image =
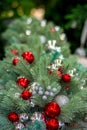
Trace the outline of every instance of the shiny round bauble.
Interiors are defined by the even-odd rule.
[[[45,111],[46,116],[54,118],[55,117],[59,115],[61,110],[59,105],[55,102],[50,102],[46,104],[45,108],[44,112]]]
[[[31,99],[30,98],[32,94],[33,93],[27,90],[24,90],[20,96],[22,98],[25,100]]]
[[[69,102],[69,98],[67,96],[63,95],[59,95],[57,96],[56,96],[55,100],[58,104],[60,107],[61,107],[68,103]]]
[[[12,62],[14,66],[15,65],[16,66],[18,64],[19,60],[19,58],[17,57],[15,58],[14,58]]]
[[[27,62],[31,64],[31,62],[32,64],[34,60],[34,56],[32,52],[28,51],[24,52],[22,55],[23,59],[27,61]]]
[[[30,82],[27,78],[23,77],[19,77],[17,80],[17,84],[23,88],[29,87],[28,86]]]
[[[19,115],[18,114],[14,112],[10,112],[8,116],[9,121],[14,122],[18,121],[19,119]]]
[[[62,80],[65,82],[70,82],[71,80],[71,76],[68,74],[63,74],[62,76]]]
[[[54,118],[51,118],[47,120],[46,123],[47,130],[58,130],[59,126],[59,124],[58,120]]]

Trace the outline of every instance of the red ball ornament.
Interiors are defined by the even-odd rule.
[[[27,90],[24,90],[21,95],[20,98],[21,96],[24,100],[28,100],[31,96],[32,94],[33,93]]]
[[[58,130],[59,126],[59,123],[57,119],[51,118],[52,119],[48,119],[46,122],[46,124],[47,130]]]
[[[51,27],[53,28],[50,28],[50,32],[55,32],[55,28]]]
[[[50,103],[46,104],[45,108],[45,112],[46,116],[54,118],[55,117],[59,115],[61,110],[60,109],[59,105],[55,102],[48,102]]]
[[[63,70],[62,67],[59,67],[58,70],[59,71],[62,73]]]
[[[16,49],[12,49],[11,52],[13,55],[19,55],[18,50]]]
[[[63,81],[66,82],[70,82],[71,80],[71,76],[68,74],[63,74],[62,77]]]
[[[27,78],[23,77],[19,77],[21,78],[18,78],[17,83],[18,85],[24,88],[28,87],[28,85],[30,82]]]
[[[29,61],[27,62],[31,64],[34,60],[34,56],[32,52],[26,51],[28,52],[24,52],[22,55],[23,59],[26,59],[24,60]]]
[[[17,113],[13,112],[11,112],[10,114],[9,112],[8,118],[10,121],[15,122],[19,120],[19,115]]]
[[[17,57],[15,58],[14,58],[12,62],[14,64],[12,65],[17,65],[18,61],[19,63],[19,58]]]

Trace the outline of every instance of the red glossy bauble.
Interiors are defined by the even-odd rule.
[[[64,70],[62,69],[64,68],[60,67],[59,66],[58,71],[62,72]]]
[[[27,78],[23,77],[21,77],[17,79],[17,84],[22,87],[24,88],[28,87],[28,86],[30,82]]]
[[[18,50],[16,49],[12,49],[11,52],[13,55],[19,55]]]
[[[68,74],[63,74],[62,77],[63,81],[66,82],[70,82],[71,80],[71,76]]]
[[[12,62],[14,66],[15,65],[16,66],[19,61],[19,58],[17,57],[15,58],[14,58]]]
[[[24,100],[28,100],[31,96],[32,94],[33,93],[27,90],[24,90],[21,95],[20,98],[21,96]]]
[[[49,119],[46,121],[46,124],[47,130],[58,130],[59,126],[59,123],[57,119],[53,118]]]
[[[34,56],[32,52],[27,51],[22,54],[23,59],[24,59],[29,63],[31,63],[29,64],[33,63],[34,59]]]
[[[61,110],[59,106],[56,102],[48,102],[50,103],[46,104],[45,108],[45,112],[46,116],[54,118],[55,117],[59,115]]]
[[[55,32],[55,28],[51,27],[53,28],[50,28],[50,32]]]
[[[15,122],[19,120],[19,115],[17,113],[13,112],[11,112],[10,114],[9,112],[8,118],[10,121]]]

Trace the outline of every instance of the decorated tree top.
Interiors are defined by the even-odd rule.
[[[59,26],[54,25],[52,22],[47,22],[47,21],[43,19],[44,20],[37,20],[36,18],[32,17],[27,18],[27,17],[23,16],[25,17],[19,18],[21,19],[16,19],[12,22],[9,25],[7,29],[3,34],[3,38],[7,40],[8,44],[10,43],[11,44],[16,43],[21,44],[19,43],[30,45],[30,42],[33,42],[35,44],[37,43],[35,42],[38,36],[38,38],[40,43],[47,45],[49,49],[58,51],[58,53],[60,53],[64,54],[65,57],[69,56],[70,52],[69,47],[69,43],[67,41],[66,36],[62,28]],[[62,47],[61,48],[62,52],[61,53],[59,49],[58,47]],[[59,46],[57,47],[55,46]]]

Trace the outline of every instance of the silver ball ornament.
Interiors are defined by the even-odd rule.
[[[38,92],[39,95],[43,95],[43,91],[41,90],[39,91]]]
[[[51,86],[49,86],[48,85],[47,90],[51,90]]]
[[[52,92],[50,92],[50,96],[53,97],[54,95],[54,93]]]
[[[57,92],[57,88],[53,88],[52,90],[53,92]]]
[[[48,96],[50,93],[47,91],[46,90],[44,94]]]
[[[47,100],[47,96],[45,95],[43,95],[42,98],[43,100]]]
[[[69,102],[69,98],[67,96],[63,95],[58,95],[55,99],[55,100],[59,105],[61,107],[68,103]]]

